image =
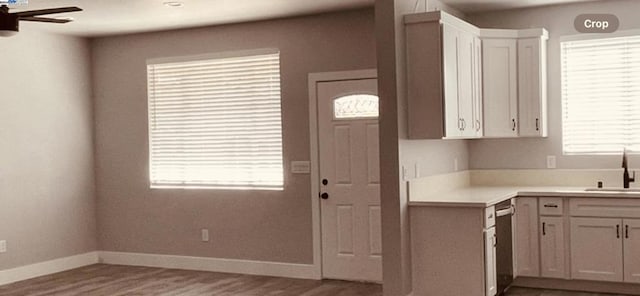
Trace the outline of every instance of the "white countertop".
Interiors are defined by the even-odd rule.
[[[640,198],[640,191],[628,192],[594,191],[585,191],[586,187],[547,187],[543,186],[535,187],[524,187],[472,186],[470,187],[464,187],[434,194],[429,194],[410,196],[409,202],[409,206],[438,206],[479,207],[488,207],[513,197],[520,196],[545,197],[569,197],[614,198]]]

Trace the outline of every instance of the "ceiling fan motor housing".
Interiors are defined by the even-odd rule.
[[[18,16],[13,14],[3,14],[0,18],[0,31],[13,31],[18,32],[19,28],[19,23]]]

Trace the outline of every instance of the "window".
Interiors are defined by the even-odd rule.
[[[149,60],[147,64],[150,150],[150,179],[152,188],[171,187],[187,188],[264,189],[282,190],[283,186],[283,166],[279,53],[275,50],[261,50],[259,51],[178,58]]]
[[[632,151],[640,152],[640,34],[631,36],[613,37],[597,39],[567,41],[561,42],[563,121],[563,153],[568,154],[620,154],[625,147]]]
[[[379,114],[379,99],[376,95],[360,94],[355,94],[353,95],[344,96],[334,100],[334,117],[337,119],[370,118],[377,118]]]

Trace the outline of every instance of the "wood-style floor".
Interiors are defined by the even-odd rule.
[[[0,287],[0,296],[131,296],[198,296],[202,295],[239,296],[382,296],[382,285],[330,280],[318,281],[232,274],[142,267],[97,264],[64,272],[32,279]],[[611,296],[614,294],[603,294],[522,288],[514,287],[508,290],[507,296]],[[450,296],[465,296],[463,295],[446,295]]]
[[[149,295],[156,296],[198,296],[202,295],[241,296],[371,296],[382,296],[382,285],[329,280],[319,281],[243,275],[155,268],[110,265],[98,264],[11,284],[0,287],[0,295],[5,296],[117,296]]]
[[[610,294],[594,293],[580,292],[562,291],[556,290],[534,289],[525,288],[517,287],[513,287],[508,290],[507,296],[625,296],[618,294]]]

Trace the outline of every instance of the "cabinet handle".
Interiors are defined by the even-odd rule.
[[[546,235],[546,224],[544,221],[542,224],[543,235]]]
[[[619,238],[620,238],[620,225],[616,225],[616,237]]]
[[[476,120],[477,128],[476,126],[476,131],[480,131],[481,125],[479,120]]]
[[[464,131],[466,128],[466,123],[465,119],[462,119],[462,130]]]
[[[496,247],[497,243],[497,238],[495,233],[493,236],[493,246]]]
[[[544,207],[547,208],[558,208],[558,205],[554,204],[545,204]]]
[[[627,238],[628,240],[629,236],[629,225],[625,225],[625,238]]]
[[[539,120],[540,119],[536,118],[535,127],[536,125],[536,131],[539,131]]]
[[[459,118],[458,123],[458,128],[461,132],[463,130],[462,125],[462,123],[463,119]]]
[[[512,131],[515,131],[516,129],[516,123],[515,119],[512,119]]]

